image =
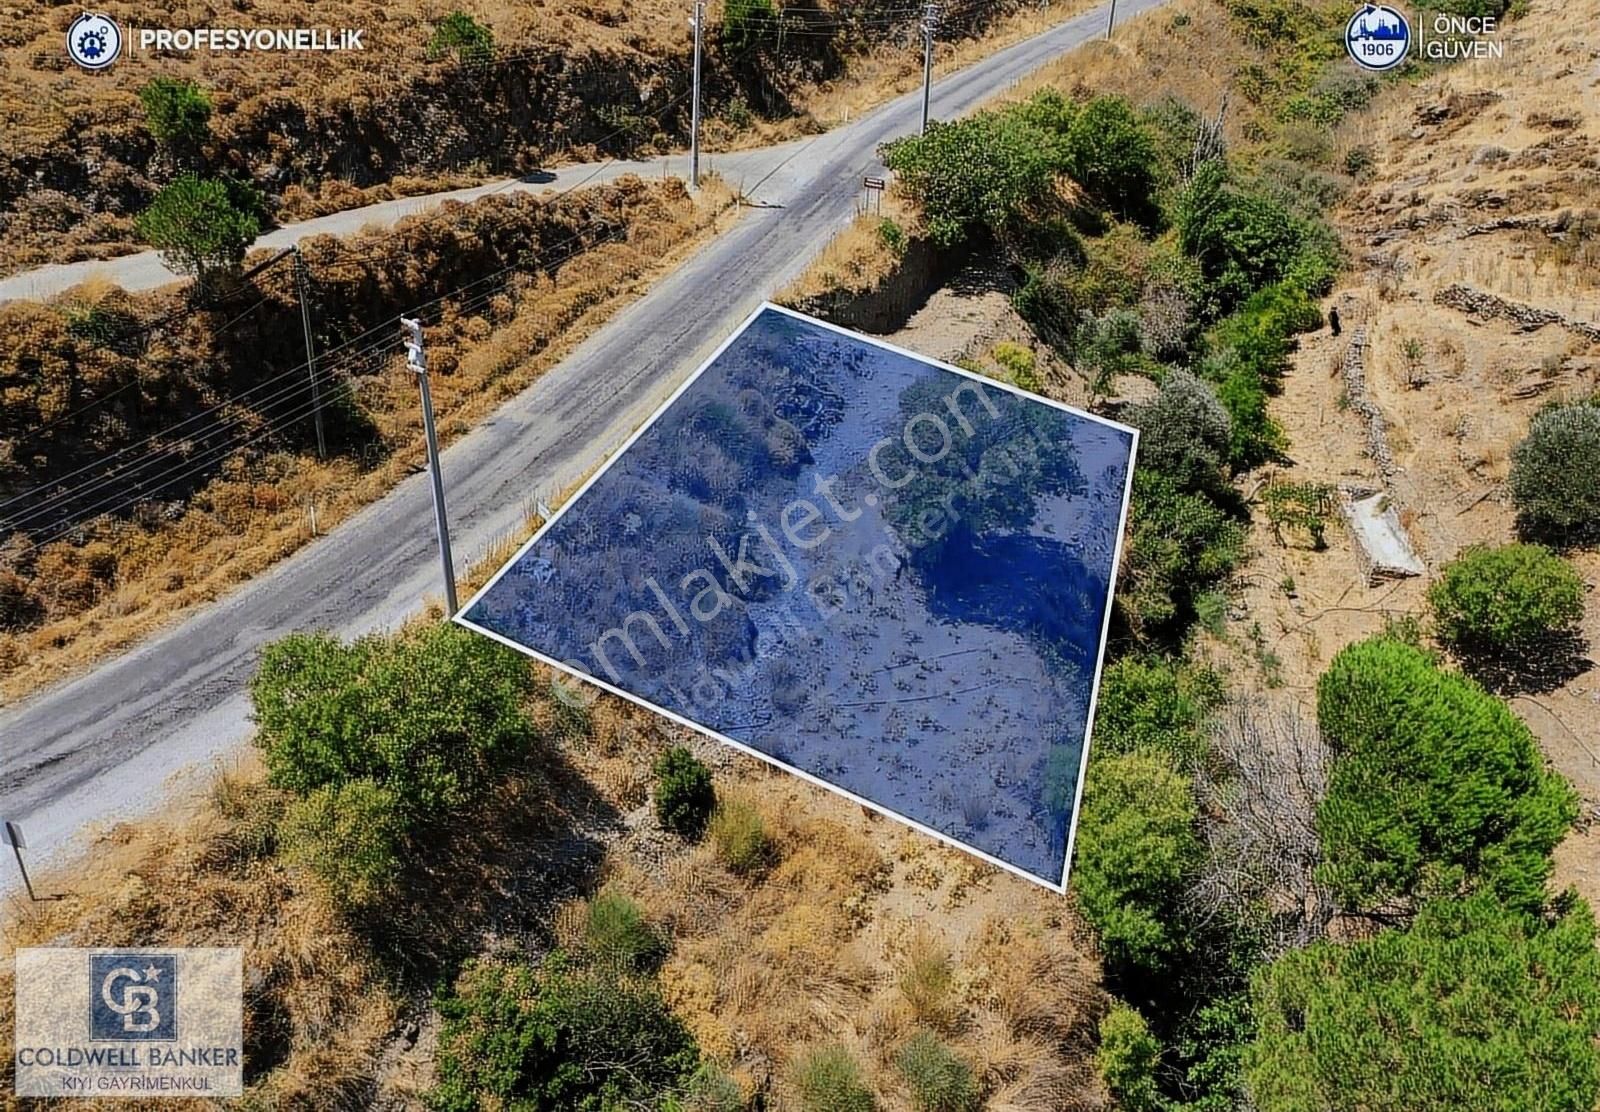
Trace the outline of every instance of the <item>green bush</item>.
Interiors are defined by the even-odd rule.
[[[1531,534],[1559,541],[1588,542],[1600,535],[1600,404],[1590,401],[1549,406],[1535,416],[1527,437],[1513,450],[1509,486],[1523,526]]]
[[[1206,732],[1208,716],[1224,699],[1221,677],[1208,667],[1163,659],[1127,656],[1105,666],[1097,702],[1093,736],[1094,752],[1103,756],[1136,752],[1164,755],[1178,768],[1194,768],[1203,758],[1209,743]]]
[[[615,1109],[658,1106],[682,1092],[696,1071],[700,1055],[691,1035],[651,986],[595,972],[574,972],[555,954],[538,970],[522,964],[474,963],[463,972],[456,991],[438,1002],[442,1019],[437,1064],[438,1083],[428,1101],[438,1112],[473,1112],[486,1107],[511,1108],[532,1112],[611,1112]]]
[[[1175,219],[1182,249],[1197,261],[1207,284],[1206,308],[1209,319],[1220,319],[1263,288],[1283,281],[1306,293],[1321,294],[1331,281],[1338,264],[1337,241],[1325,226],[1296,215],[1268,196],[1238,188],[1229,179],[1227,168],[1219,159],[1203,165],[1179,200]]]
[[[531,683],[531,671],[516,654],[451,623],[439,623],[420,632],[393,637],[369,637],[345,645],[330,634],[294,634],[266,647],[250,689],[258,730],[254,741],[263,751],[271,783],[300,795],[366,779],[388,791],[408,825],[437,818],[477,798],[495,775],[526,750],[535,733],[522,705]]]
[[[971,1067],[931,1033],[924,1031],[916,1034],[902,1047],[896,1057],[896,1063],[912,1094],[914,1106],[920,1112],[971,1112],[978,1107],[979,1092]]]
[[[1210,386],[1184,370],[1170,370],[1156,399],[1135,409],[1129,419],[1141,432],[1138,454],[1139,466],[1160,471],[1184,491],[1216,490],[1227,464],[1233,434],[1230,416]]]
[[[885,217],[880,220],[877,227],[879,236],[884,245],[897,257],[903,256],[908,246],[908,239],[905,231],[895,220]]]
[[[208,95],[194,81],[158,75],[140,88],[138,95],[145,114],[147,128],[157,143],[180,157],[196,154],[209,137],[209,124],[212,108]]]
[[[682,1095],[669,1098],[662,1106],[661,1112],[744,1112],[746,1101],[738,1083],[713,1063],[704,1060],[685,1085]]]
[[[1159,757],[1136,753],[1092,759],[1082,802],[1075,855],[1068,883],[1085,918],[1095,930],[1108,965],[1115,971],[1139,970],[1159,971],[1179,953],[1184,943],[1178,912],[1184,885],[1200,860],[1201,848],[1195,832],[1198,810],[1189,781]]]
[[[667,750],[655,763],[655,811],[663,828],[687,838],[698,838],[704,831],[717,801],[710,770],[685,747],[676,746]]]
[[[716,805],[709,822],[708,833],[718,858],[731,871],[742,876],[760,872],[772,858],[773,846],[760,812],[743,800],[724,800]]]
[[[1164,1107],[1156,1080],[1161,1050],[1160,1042],[1151,1032],[1144,1018],[1136,1009],[1119,1002],[1101,1019],[1098,1029],[1100,1044],[1095,1058],[1102,1078],[1121,1112],[1157,1112]]]
[[[736,53],[749,51],[775,35],[780,14],[772,0],[725,0],[719,39],[724,49]]]
[[[1424,905],[1412,926],[1347,944],[1322,941],[1282,957],[1256,975],[1254,993],[1258,1031],[1247,1054],[1246,1075],[1253,1106],[1264,1112],[1296,1112],[1313,1108],[1335,1112],[1404,1109],[1408,1112],[1457,1112],[1464,1109],[1539,1109],[1545,1112],[1591,1112],[1600,1093],[1600,1058],[1594,1047],[1600,1032],[1600,962],[1592,914],[1581,902],[1547,926],[1538,918],[1501,906],[1486,892],[1465,901],[1445,900]]]
[[[981,229],[1002,234],[1011,229],[1024,210],[1049,195],[1060,170],[1058,139],[1030,120],[1024,110],[982,112],[950,122],[931,122],[926,135],[905,137],[885,144],[880,153],[886,166],[897,175],[899,187],[921,206],[931,239],[940,246],[951,247]]]
[[[604,891],[592,899],[588,905],[584,927],[584,945],[589,956],[604,968],[632,972],[650,971],[658,966],[667,953],[667,942],[662,933],[648,923],[641,908],[625,894]]]
[[[1501,702],[1458,673],[1443,671],[1418,648],[1378,637],[1346,648],[1336,656],[1318,684],[1318,720],[1333,757],[1325,798],[1317,808],[1316,821],[1325,860],[1318,873],[1345,905],[1359,909],[1403,908],[1435,894],[1448,894],[1480,885],[1492,889],[1510,907],[1533,911],[1543,905],[1551,851],[1576,818],[1576,795],[1562,777],[1547,769],[1529,729]]]
[[[433,34],[427,46],[427,54],[430,59],[438,59],[448,53],[454,53],[459,61],[465,63],[483,63],[493,59],[494,41],[492,31],[463,11],[457,9],[452,11],[435,25]]]
[[[221,277],[236,270],[261,229],[258,218],[237,203],[233,192],[224,181],[184,173],[160,191],[147,208],[134,219],[137,236],[157,249],[165,263],[177,273],[193,276],[202,288],[211,286]]]
[[[1243,525],[1206,496],[1182,491],[1174,481],[1157,471],[1137,468],[1134,475],[1132,522],[1128,559],[1130,572],[1118,595],[1118,602],[1135,633],[1148,642],[1179,637],[1193,620],[1197,600],[1234,568],[1243,555],[1244,533]]]
[[[1512,544],[1500,548],[1471,548],[1445,570],[1444,574],[1428,593],[1440,639],[1463,655],[1522,660],[1550,652],[1553,641],[1573,635],[1584,615],[1585,583],[1568,562],[1538,545]]]
[[[276,832],[279,852],[284,861],[306,867],[323,879],[337,902],[347,910],[372,910],[389,901],[397,891],[404,829],[393,794],[369,780],[359,779],[336,785],[324,785],[289,804]]]
[[[1033,352],[1027,348],[1009,341],[1003,341],[992,349],[991,356],[1001,367],[1010,381],[1015,385],[1023,389],[1037,392],[1041,387],[1037,372],[1037,364]]]
[[[1069,175],[1103,206],[1120,217],[1146,224],[1153,223],[1158,210],[1154,204],[1158,155],[1154,138],[1126,99],[1115,96],[1097,96],[1074,113],[1065,135],[1066,168]]]
[[[873,1112],[875,1100],[864,1082],[858,1064],[843,1046],[826,1046],[813,1051],[801,1057],[792,1067],[792,1083],[803,1112]]]

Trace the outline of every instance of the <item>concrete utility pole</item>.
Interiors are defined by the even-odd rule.
[[[442,568],[448,616],[455,616],[458,606],[437,441],[426,360],[422,327],[417,319],[401,318],[409,367],[418,377],[435,512],[437,537]]]
[[[1116,0],[1110,0],[1108,17],[1105,38],[1108,42],[1111,38],[1115,24]]]
[[[925,6],[921,25],[924,39],[924,78],[921,119],[921,134],[926,134],[929,126],[934,34],[937,26],[939,15],[939,5],[930,1]]]
[[[699,162],[700,158],[701,82],[703,29],[705,10],[704,0],[695,0],[694,14],[691,20],[693,31],[693,84],[691,126],[690,189],[698,190],[700,182]]]
[[[319,457],[326,459],[326,445],[318,375],[316,364],[307,293],[308,286],[306,265],[297,244],[294,248],[294,271],[302,319],[308,371],[310,378],[314,420]]]

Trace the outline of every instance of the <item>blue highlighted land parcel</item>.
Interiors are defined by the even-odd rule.
[[[756,314],[462,611],[463,623],[1054,887],[1063,887],[1135,448],[1135,432],[769,305]]]

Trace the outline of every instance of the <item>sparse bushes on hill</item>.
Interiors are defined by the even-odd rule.
[[[1403,1108],[1413,1112],[1455,1112],[1462,1109],[1539,1109],[1545,1112],[1591,1112],[1600,1093],[1600,1059],[1594,1048],[1600,1029],[1600,961],[1592,913],[1581,903],[1564,911],[1550,925],[1481,893],[1467,900],[1439,900],[1424,906],[1411,927],[1344,944],[1323,941],[1287,954],[1257,975],[1254,996],[1260,1030],[1248,1053],[1247,1072],[1253,1106],[1265,1112],[1296,1112],[1311,1108],[1340,1112]]]
[[[710,770],[685,747],[675,746],[663,753],[654,766],[656,815],[664,828],[687,838],[698,838],[704,831],[716,804],[716,797]]]
[[[328,634],[296,634],[267,646],[250,688],[257,726],[256,744],[263,750],[270,783],[293,794],[279,837],[285,858],[313,869],[347,908],[362,909],[384,902],[395,890],[407,838],[422,824],[435,821],[480,798],[494,777],[527,748],[534,734],[521,705],[531,675],[524,662],[495,644],[453,625],[443,624],[395,638],[372,637],[346,645]]]
[[[645,919],[644,913],[637,903],[623,893],[607,891],[595,896],[588,904],[584,926],[584,943],[587,954],[604,969],[632,973],[652,971],[665,956],[667,948],[666,938]]]
[[[1404,911],[1426,897],[1483,886],[1493,891],[1508,907],[1533,912],[1543,905],[1551,851],[1576,818],[1576,796],[1563,778],[1547,769],[1530,730],[1501,702],[1461,675],[1445,671],[1417,649],[1382,637],[1350,646],[1336,656],[1318,684],[1318,720],[1334,759],[1316,819],[1325,859],[1319,874],[1347,908]]]
[[[1531,534],[1557,541],[1588,542],[1600,534],[1600,404],[1587,401],[1549,406],[1534,417],[1527,437],[1513,450],[1509,486],[1524,527]]]
[[[365,778],[338,784],[324,784],[288,805],[276,836],[285,861],[307,867],[326,882],[330,893],[339,905],[353,912],[383,905],[396,894],[402,865],[401,846],[406,830],[393,793]]]
[[[1571,565],[1550,551],[1537,545],[1514,544],[1496,548],[1472,548],[1450,565],[1428,594],[1441,641],[1468,658],[1481,657],[1518,662],[1553,653],[1558,640],[1571,638],[1584,615],[1584,582]]]
[[[1075,112],[1065,133],[1066,168],[1069,175],[1104,207],[1121,218],[1149,225],[1159,217],[1156,199],[1158,152],[1153,136],[1130,104],[1119,96],[1100,96],[1092,99]]]
[[[895,1060],[911,1091],[915,1108],[920,1112],[971,1112],[978,1107],[979,1091],[971,1067],[930,1032],[922,1031],[913,1036],[899,1051]]]
[[[240,206],[234,193],[224,181],[185,174],[172,181],[135,220],[136,233],[159,251],[164,262],[176,272],[193,276],[201,287],[212,287],[221,276],[236,270],[261,229],[257,215]]]
[[[1156,469],[1185,491],[1214,490],[1221,479],[1229,457],[1232,428],[1230,416],[1211,387],[1188,372],[1176,369],[1169,371],[1155,400],[1134,410],[1129,419],[1140,430],[1139,465]]]
[[[827,1046],[815,1050],[801,1057],[792,1067],[792,1083],[804,1112],[873,1112],[876,1103],[861,1074],[860,1067],[843,1046]]]
[[[1172,480],[1156,470],[1135,469],[1132,521],[1128,560],[1130,575],[1117,599],[1125,618],[1139,636],[1146,640],[1159,640],[1179,635],[1193,619],[1196,599],[1231,571],[1243,554],[1245,530],[1239,521],[1203,494],[1185,492]]]
[[[1127,656],[1110,663],[1103,672],[1096,709],[1093,744],[1095,753],[1103,756],[1129,753],[1166,754],[1178,768],[1194,768],[1201,760],[1208,745],[1205,721],[1224,698],[1221,677],[1208,667],[1160,659]]]

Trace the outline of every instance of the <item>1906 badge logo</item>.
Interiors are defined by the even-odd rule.
[[[1403,14],[1394,8],[1382,4],[1366,3],[1348,22],[1345,37],[1347,50],[1353,60],[1364,69],[1380,72],[1390,70],[1400,65],[1408,55],[1411,43],[1411,31],[1409,23]]]
[[[67,32],[67,50],[70,57],[80,67],[91,70],[103,69],[115,61],[122,51],[123,37],[118,25],[105,15],[85,12],[72,23]]]

